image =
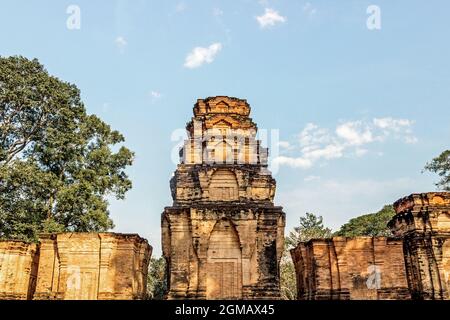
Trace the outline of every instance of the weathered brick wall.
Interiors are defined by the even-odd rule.
[[[171,207],[166,209],[162,217],[162,233],[163,253],[169,263],[169,286],[168,299],[279,299],[279,264],[283,247],[284,215],[280,208],[272,206],[262,207],[239,205],[232,204],[226,205],[222,203],[208,206],[204,205],[189,208],[179,207]]]
[[[119,300],[142,299],[146,297],[147,274],[149,261],[152,249],[146,240],[134,235],[107,233],[61,233],[63,234],[41,235],[39,245],[8,241],[0,242],[0,299],[101,300]]]
[[[307,243],[303,243],[291,251],[291,255],[295,264],[297,279],[298,298],[302,300],[372,300],[405,299],[410,298],[406,276],[403,252],[403,245],[402,240],[379,237],[375,238],[367,237],[359,237],[355,238],[338,238],[318,240],[313,240]]]
[[[136,235],[131,235],[104,233],[65,233],[41,237],[41,250],[37,284],[34,299],[87,300],[123,300],[144,298],[146,291],[146,278],[148,265],[151,252],[151,248],[145,240]]]
[[[0,241],[0,300],[23,300],[30,299],[32,296],[36,282],[37,264],[37,245],[16,241]]]
[[[403,237],[407,275],[412,296],[416,299],[431,299],[446,300],[450,299],[450,193],[446,192],[431,192],[433,193],[414,194],[399,200],[394,205],[397,214],[392,220],[389,225],[396,236]]]

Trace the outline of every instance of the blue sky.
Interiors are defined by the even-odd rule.
[[[407,194],[435,190],[436,175],[421,172],[425,163],[450,146],[450,44],[448,40],[450,3],[446,1],[312,1],[293,0],[241,1],[52,1],[0,0],[0,56],[20,55],[41,60],[51,74],[78,85],[89,113],[95,113],[125,135],[127,146],[137,153],[135,163],[128,171],[134,184],[125,201],[111,201],[111,213],[116,225],[115,231],[138,233],[148,239],[160,255],[160,215],[164,207],[171,204],[169,180],[176,166],[170,158],[175,143],[170,135],[190,120],[195,99],[218,95],[228,95],[247,99],[252,107],[252,117],[260,128],[279,131],[281,141],[278,162],[280,166],[275,175],[278,183],[276,203],[283,206],[287,215],[287,232],[298,222],[298,218],[307,211],[322,215],[326,224],[335,229],[352,217],[375,211]],[[370,30],[366,23],[371,14],[366,11],[371,4],[380,9],[381,29]],[[69,29],[66,24],[73,12],[66,13],[70,4],[80,8],[80,29]]]

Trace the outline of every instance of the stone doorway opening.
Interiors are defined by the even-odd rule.
[[[208,300],[234,300],[242,298],[242,255],[238,235],[236,230],[231,221],[224,219],[217,222],[210,236],[207,254],[207,263],[206,296]]]

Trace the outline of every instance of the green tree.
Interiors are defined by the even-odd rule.
[[[438,188],[446,191],[450,191],[450,150],[445,150],[442,154],[435,158],[429,163],[425,167],[425,169],[431,172],[436,173],[441,177],[441,180],[436,184]]]
[[[364,236],[391,236],[392,234],[387,226],[388,222],[392,219],[395,214],[395,211],[392,205],[385,205],[381,210],[376,213],[369,214],[365,215],[352,219],[347,223],[342,226],[339,231],[334,234],[337,236],[349,237]]]
[[[148,278],[147,283],[147,292],[150,299],[156,300],[160,300],[164,299],[164,296],[167,290],[167,283],[166,262],[163,256],[158,259],[152,257],[149,266]]]
[[[318,239],[327,238],[331,237],[332,233],[331,229],[324,227],[323,222],[322,216],[317,216],[312,213],[306,213],[305,217],[300,217],[300,224],[298,227],[294,227],[294,230],[290,232],[289,236],[286,239],[287,248],[290,249],[296,247],[298,243],[302,242],[306,242],[312,239]]]
[[[286,300],[296,300],[297,296],[296,276],[295,269],[288,247],[287,241],[285,241],[285,247],[280,264],[280,287],[281,299]]]
[[[282,299],[287,300],[294,300],[297,298],[296,277],[294,264],[290,255],[290,250],[296,247],[301,242],[306,242],[313,239],[331,238],[332,233],[331,229],[324,227],[322,217],[311,213],[306,213],[304,217],[300,217],[299,226],[294,228],[285,239],[285,250],[284,250],[280,265],[280,290]]]
[[[80,97],[80,92],[76,86],[62,81],[50,75],[37,60],[29,60],[23,57],[0,57],[0,238],[17,239],[35,241],[38,233],[67,231],[84,232],[105,231],[113,227],[113,222],[109,217],[107,197],[114,196],[118,199],[123,199],[126,193],[131,187],[131,182],[124,171],[126,167],[132,164],[133,153],[125,147],[120,145],[124,140],[123,136],[94,115],[88,115]]]

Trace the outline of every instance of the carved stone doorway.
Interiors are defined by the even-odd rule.
[[[228,220],[222,220],[217,222],[210,237],[207,255],[207,275],[206,284],[207,288],[206,293],[207,299],[212,300],[217,300],[219,299],[228,300],[242,299],[242,268],[241,249],[237,233],[232,223]]]

